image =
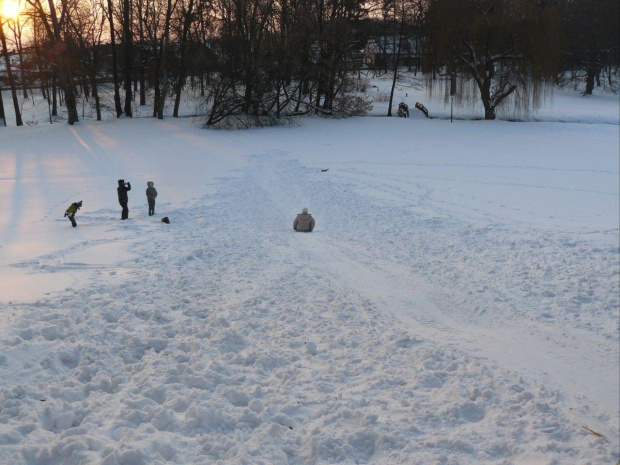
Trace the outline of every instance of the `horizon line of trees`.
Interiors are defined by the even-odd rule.
[[[205,126],[249,126],[275,124],[281,119],[312,113],[337,116],[363,114],[371,104],[355,91],[354,81],[362,68],[394,73],[388,116],[391,112],[393,91],[406,49],[409,55],[405,65],[425,73],[430,92],[453,96],[457,105],[481,101],[487,119],[494,119],[500,107],[521,111],[539,105],[548,86],[568,80],[584,80],[587,95],[606,78],[610,85],[619,72],[618,0],[377,0],[373,3],[359,0],[21,0],[22,13],[15,19],[0,17],[0,43],[5,72],[0,68],[0,89],[10,89],[17,125],[22,125],[19,100],[39,90],[48,103],[51,122],[61,104],[66,107],[69,125],[79,121],[78,98],[93,99],[97,120],[101,120],[101,88],[112,89],[116,116],[132,117],[132,105],[152,105],[152,116],[163,120],[165,106],[172,100],[173,116],[178,118],[182,94],[187,85],[199,91],[204,101]],[[383,59],[368,64],[362,51],[369,42],[375,46],[374,53]],[[6,125],[5,109],[0,92],[0,125]],[[16,51],[17,63],[10,59],[10,49]],[[437,78],[446,85],[436,86]]]

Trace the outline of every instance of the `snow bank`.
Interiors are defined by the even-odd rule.
[[[617,125],[441,121],[366,118],[342,121],[308,120],[303,126],[231,133],[198,130],[187,121],[130,121],[2,130],[0,150],[0,222],[0,464],[214,464],[436,463],[451,464],[613,463],[618,460],[618,129]],[[121,222],[114,185],[119,177],[132,181],[129,221]],[[306,205],[318,222],[313,234],[294,234],[291,220]],[[146,216],[145,181],[153,180],[160,193],[155,218]],[[61,216],[69,201],[84,200],[75,229]]]

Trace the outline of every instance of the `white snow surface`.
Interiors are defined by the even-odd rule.
[[[62,124],[0,128],[0,465],[301,464],[614,464],[619,458],[619,147],[618,98],[586,98],[560,93],[548,108],[526,122],[448,120],[445,108],[432,107],[437,119],[423,119],[408,100],[413,118],[306,119],[296,126],[240,131],[201,130],[192,119],[83,121],[72,127]],[[129,221],[121,221],[115,190],[119,177],[131,182]],[[306,206],[318,224],[313,233],[294,233],[291,221]],[[153,181],[159,192],[155,217],[147,217],[146,181]],[[83,200],[75,229],[62,215],[71,202]],[[415,95],[408,86],[399,86],[397,98]],[[377,103],[373,115],[384,114],[385,104]]]

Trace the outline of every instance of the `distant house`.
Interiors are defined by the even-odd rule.
[[[21,81],[25,79],[27,88],[32,87],[34,82],[38,77],[38,73],[35,69],[36,54],[34,48],[30,47],[23,48],[21,60],[18,53],[14,51],[9,51],[9,57],[12,71],[18,87],[23,87],[23,82]],[[3,56],[0,56],[0,85],[6,90],[9,85],[6,64]]]
[[[399,42],[399,38],[393,35],[387,36],[375,36],[368,39],[363,52],[363,59],[365,66],[373,68],[392,68],[394,64]],[[421,54],[418,39],[411,37],[402,37],[400,53],[399,65],[412,67],[420,65],[420,58]]]
[[[0,85],[8,86],[8,78],[5,59],[4,60],[4,56],[0,56]],[[15,53],[10,53],[9,56],[11,62],[11,66],[14,72],[19,66],[19,56]]]
[[[363,40],[357,40],[346,44],[346,50],[344,50],[344,61],[349,65],[349,69],[355,69],[360,68],[363,64],[363,53],[365,41]],[[321,45],[318,41],[314,41],[310,46],[309,61],[315,64],[319,63],[321,56]]]

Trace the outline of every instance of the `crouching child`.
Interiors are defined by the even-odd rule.
[[[69,218],[73,227],[76,227],[77,225],[75,218],[76,213],[80,209],[82,205],[82,201],[78,201],[80,202],[75,202],[70,205],[67,209],[64,216]]]

